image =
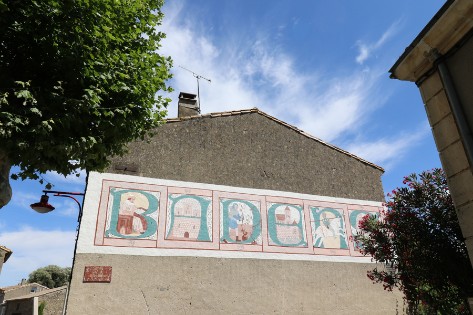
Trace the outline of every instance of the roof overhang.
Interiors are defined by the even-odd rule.
[[[12,251],[6,247],[0,245],[0,250],[3,250],[5,252],[3,260],[4,263],[8,260],[12,253]]]
[[[464,38],[470,33],[473,28],[473,1],[469,0],[448,0],[419,34],[400,57],[389,71],[391,74],[391,78],[408,81],[417,82],[423,78],[433,68],[435,60],[432,55],[434,51],[442,55],[446,55]]]

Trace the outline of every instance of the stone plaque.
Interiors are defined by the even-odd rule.
[[[90,282],[109,283],[111,282],[112,268],[111,266],[86,266],[84,270],[84,273],[83,282]]]

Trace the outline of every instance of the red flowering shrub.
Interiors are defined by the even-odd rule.
[[[405,186],[394,190],[388,195],[389,201],[385,204],[386,209],[379,218],[367,216],[359,223],[360,233],[354,238],[361,246],[361,251],[366,255],[372,256],[375,261],[384,267],[368,271],[368,278],[375,282],[382,283],[386,291],[397,287],[403,292],[408,306],[408,312],[412,314],[470,314],[466,298],[473,295],[473,272],[444,174],[440,168],[420,173],[419,177],[415,174],[405,177],[403,182]]]

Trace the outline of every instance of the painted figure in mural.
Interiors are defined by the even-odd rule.
[[[336,217],[332,212],[324,211],[320,216],[320,225],[316,229],[314,234],[315,234],[314,244],[318,247],[329,248],[341,248],[341,240],[340,236],[345,237],[345,233],[342,225],[341,218]]]
[[[243,220],[243,214],[241,209],[236,202],[231,207],[229,214],[229,228],[234,231],[236,239],[235,239],[237,242],[243,240],[239,238],[239,233],[240,225],[242,224]]]
[[[142,234],[147,228],[146,219],[141,215],[147,210],[141,207],[137,207],[134,202],[136,198],[131,194],[125,201],[120,204],[120,206],[118,218],[117,231],[123,235],[136,234]]]

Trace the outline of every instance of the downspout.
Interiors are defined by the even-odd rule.
[[[472,131],[465,118],[461,103],[454,84],[443,55],[442,55],[435,49],[431,52],[435,60],[446,95],[448,99],[453,116],[457,124],[459,133],[462,140],[471,171],[473,171],[473,136]]]

